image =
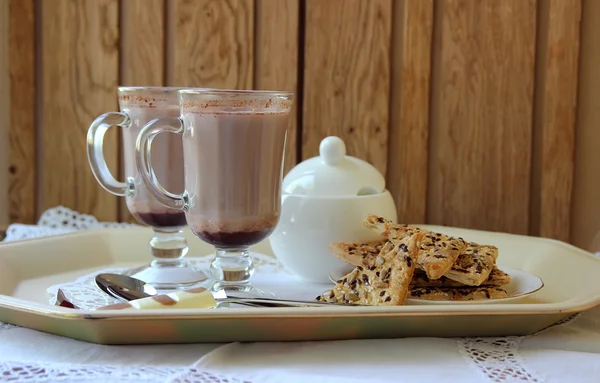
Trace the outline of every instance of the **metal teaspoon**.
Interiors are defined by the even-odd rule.
[[[131,300],[144,298],[157,295],[156,289],[150,285],[142,281],[132,277],[125,275],[106,273],[96,275],[95,281],[99,288],[106,293],[118,299]],[[264,298],[245,298],[228,295],[223,290],[213,293],[215,300],[219,303],[234,303],[256,307],[311,307],[334,306],[351,306],[349,305],[313,301],[291,300]]]

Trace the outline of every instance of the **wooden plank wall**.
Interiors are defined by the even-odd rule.
[[[8,34],[9,28],[8,3],[3,1],[0,5],[0,165],[0,196],[0,227],[7,225],[9,221],[9,208],[8,189],[6,186],[6,181],[8,177],[8,167],[3,165],[9,163],[8,148],[8,130],[10,122],[9,91],[8,60]]]
[[[532,109],[533,105],[534,59],[536,28],[536,5],[534,0],[504,1],[447,1],[436,3],[431,96],[427,220],[454,226],[472,226],[487,230],[498,230],[524,234],[528,231]]]
[[[600,188],[600,164],[598,150],[600,146],[600,70],[600,6],[600,2],[593,0],[584,0],[582,4],[582,16],[579,70],[575,140],[575,148],[573,180],[573,188],[571,208],[571,242],[581,247],[596,251],[600,250],[600,199],[598,195]]]
[[[98,187],[85,160],[84,138],[89,124],[100,113],[116,109],[116,85],[165,85],[294,90],[297,95],[285,167],[317,154],[320,139],[333,134],[344,138],[350,154],[370,161],[385,175],[403,222],[440,224],[559,238],[585,248],[600,247],[600,238],[593,244],[600,227],[600,202],[596,201],[600,172],[595,149],[600,145],[598,104],[600,55],[600,8],[596,0],[194,0],[8,0],[7,62],[10,118],[0,128],[9,139],[8,158],[2,160],[5,200],[0,210],[9,222],[34,222],[43,210],[61,204],[106,220],[130,220],[124,203]],[[113,170],[122,172],[119,134],[111,131],[105,153]]]
[[[40,139],[42,128],[36,129],[36,114],[39,122],[38,105],[38,94],[41,84],[36,83],[36,61],[39,52],[37,48],[40,44],[36,44],[36,21],[39,22],[39,13],[36,19],[34,0],[25,0],[21,1],[9,0],[8,5],[9,29],[8,33],[9,43],[9,65],[10,85],[9,89],[10,121],[8,131],[9,153],[7,182],[9,198],[9,218],[10,222],[30,223],[35,221],[39,212],[38,196],[41,197],[45,192],[37,177],[40,173],[37,165],[42,151]]]

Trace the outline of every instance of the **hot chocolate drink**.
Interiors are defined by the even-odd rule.
[[[251,286],[250,279],[255,270],[249,247],[267,238],[278,224],[281,204],[281,190],[284,152],[293,96],[291,92],[280,92],[247,90],[183,89],[179,91],[180,118],[161,118],[146,124],[138,136],[136,144],[136,165],[144,183],[153,196],[170,208],[185,210],[188,225],[197,236],[215,247],[215,257],[210,266],[213,291],[225,290],[243,294],[265,296],[264,292]],[[179,195],[163,190],[152,173],[153,165],[150,156],[156,151],[155,147],[149,149],[148,144],[162,133],[182,134],[184,161],[185,191]]]
[[[207,274],[183,259],[188,252],[188,244],[182,229],[187,225],[182,205],[173,206],[168,204],[171,195],[165,193],[165,199],[158,193],[165,188],[173,192],[184,192],[183,146],[179,135],[175,134],[162,135],[151,141],[153,151],[150,158],[146,158],[144,167],[137,166],[137,141],[145,125],[160,118],[179,121],[180,110],[179,95],[180,87],[118,87],[119,111],[107,112],[99,116],[89,125],[87,136],[87,153],[91,170],[99,184],[107,191],[116,196],[125,197],[128,210],[141,223],[152,227],[152,235],[148,241],[149,254],[153,257],[152,261],[142,266],[123,271],[126,275],[130,275],[147,283],[158,289],[179,289],[183,287],[190,287],[207,279]],[[122,131],[122,152],[124,171],[120,177],[111,173],[104,158],[104,138],[107,130],[116,128]],[[151,189],[147,186],[146,177],[158,182],[162,187],[153,184]],[[150,175],[146,173],[152,165]]]
[[[188,224],[195,234],[208,243],[223,249],[252,245],[266,239],[278,223],[281,200],[280,193],[286,133],[289,121],[289,110],[273,110],[257,112],[191,109],[183,111],[182,115],[186,129],[184,134],[185,172],[187,189],[190,193],[190,207],[187,216]]]
[[[186,225],[185,212],[165,207],[152,196],[142,181],[135,164],[135,147],[138,134],[144,125],[155,118],[179,116],[179,105],[154,105],[151,100],[138,100],[128,103],[122,102],[121,108],[130,116],[132,123],[129,129],[123,129],[123,152],[126,177],[133,177],[135,181],[135,193],[131,196],[126,196],[127,207],[131,214],[141,223],[157,228],[166,229],[171,228],[178,228]],[[157,179],[164,188],[175,193],[180,193],[184,190],[183,153],[181,138],[177,135],[171,134],[164,134],[156,137],[152,144],[152,151],[151,164]]]

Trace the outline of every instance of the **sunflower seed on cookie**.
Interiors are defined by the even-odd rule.
[[[469,243],[466,249],[461,253],[451,270],[443,274],[448,278],[470,286],[479,286],[487,279],[495,266],[496,260],[498,256],[498,250],[495,246],[481,245],[474,243]]]
[[[424,271],[420,270],[415,270],[415,273],[411,282],[411,288],[424,287],[465,287],[470,286],[443,276],[436,280],[429,279]],[[510,276],[495,266],[494,266],[488,278],[479,285],[482,287],[500,287],[508,284],[511,280]]]
[[[348,274],[337,281],[334,287],[316,298],[320,301],[349,304],[374,305],[403,305],[408,293],[409,285],[415,269],[418,243],[422,233],[415,233],[396,242],[392,249],[386,252],[382,251],[374,258],[377,265],[368,267],[358,266]]]
[[[475,300],[498,299],[508,297],[508,293],[503,289],[499,287],[427,287],[416,287],[411,288],[409,298],[440,301],[468,301]]]
[[[383,236],[394,242],[404,237],[418,232],[423,233],[419,246],[417,261],[418,267],[426,272],[429,279],[435,280],[440,278],[450,269],[467,246],[467,242],[461,238],[454,238],[441,233],[437,233],[421,229],[414,226],[397,224],[390,221],[379,216],[369,214],[363,222],[364,226],[377,231]]]
[[[393,246],[387,239],[365,242],[335,242],[330,244],[329,250],[334,256],[343,261],[355,266],[363,266],[366,258],[377,257],[384,247],[386,253],[392,250]]]

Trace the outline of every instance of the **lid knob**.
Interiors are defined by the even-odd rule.
[[[345,157],[346,153],[346,148],[343,140],[338,137],[334,136],[330,136],[322,140],[320,144],[319,151],[320,156],[323,160],[326,165],[334,166],[340,164]]]

